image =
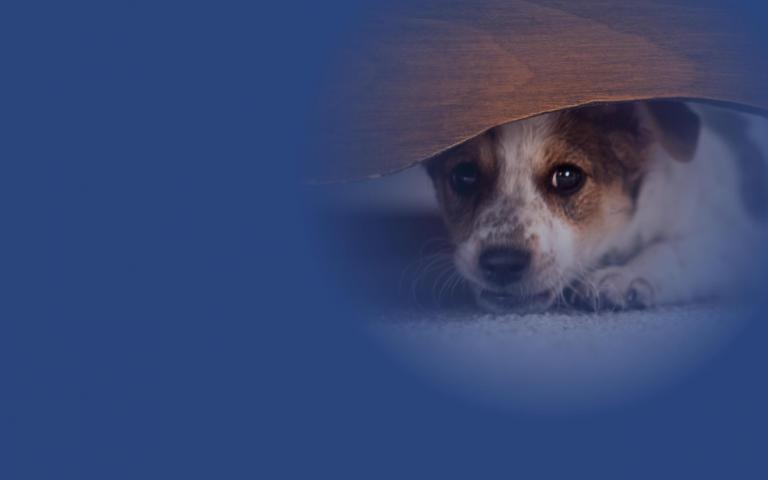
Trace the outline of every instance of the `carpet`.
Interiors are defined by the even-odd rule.
[[[681,305],[638,311],[593,314],[576,311],[560,311],[530,315],[492,315],[479,311],[451,268],[450,245],[427,179],[421,169],[414,169],[373,182],[317,187],[326,262],[350,300],[370,322],[370,332],[403,367],[420,375],[435,388],[442,388],[472,401],[496,406],[544,410],[582,409],[640,398],[690,371],[724,346],[740,327],[745,307],[710,304]]]

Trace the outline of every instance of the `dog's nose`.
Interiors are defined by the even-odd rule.
[[[478,261],[483,274],[487,281],[499,286],[504,286],[519,280],[531,264],[531,255],[528,251],[519,249],[504,247],[496,247],[487,249],[481,253]]]

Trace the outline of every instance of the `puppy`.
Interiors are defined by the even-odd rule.
[[[496,127],[429,160],[426,164],[455,247],[454,262],[461,275],[467,279],[480,305],[492,311],[538,312],[557,304],[599,309],[631,309],[703,299],[735,291],[756,261],[757,247],[765,238],[765,225],[756,218],[765,210],[764,194],[744,195],[739,188],[763,189],[764,164],[754,158],[747,161],[751,169],[746,175],[733,146],[751,142],[743,124],[738,142],[724,134],[735,117],[721,112],[719,128],[706,126],[700,114],[685,103],[667,100],[596,105],[550,113]],[[756,147],[741,156],[759,156],[762,151]]]

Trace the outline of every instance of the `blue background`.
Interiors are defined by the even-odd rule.
[[[0,479],[67,478],[460,478],[561,476],[623,478],[764,478],[768,420],[768,325],[754,320],[725,351],[678,383],[648,399],[596,412],[543,417],[484,409],[445,394],[396,363],[355,326],[362,318],[328,279],[298,180],[301,162],[310,161],[311,117],[307,110],[335,50],[371,2],[333,2],[284,2],[280,6],[222,2],[70,3],[4,2],[0,8],[3,96],[0,104],[3,308],[0,353],[2,363]],[[751,10],[755,27],[763,24],[763,11]]]

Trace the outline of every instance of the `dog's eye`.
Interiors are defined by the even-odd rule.
[[[565,164],[556,167],[551,174],[550,187],[557,193],[561,195],[569,195],[576,192],[583,186],[585,179],[585,174],[580,168],[573,165]]]
[[[470,162],[463,162],[454,167],[450,174],[450,183],[453,190],[460,195],[467,195],[473,192],[479,183],[480,173],[478,166],[474,163]]]

